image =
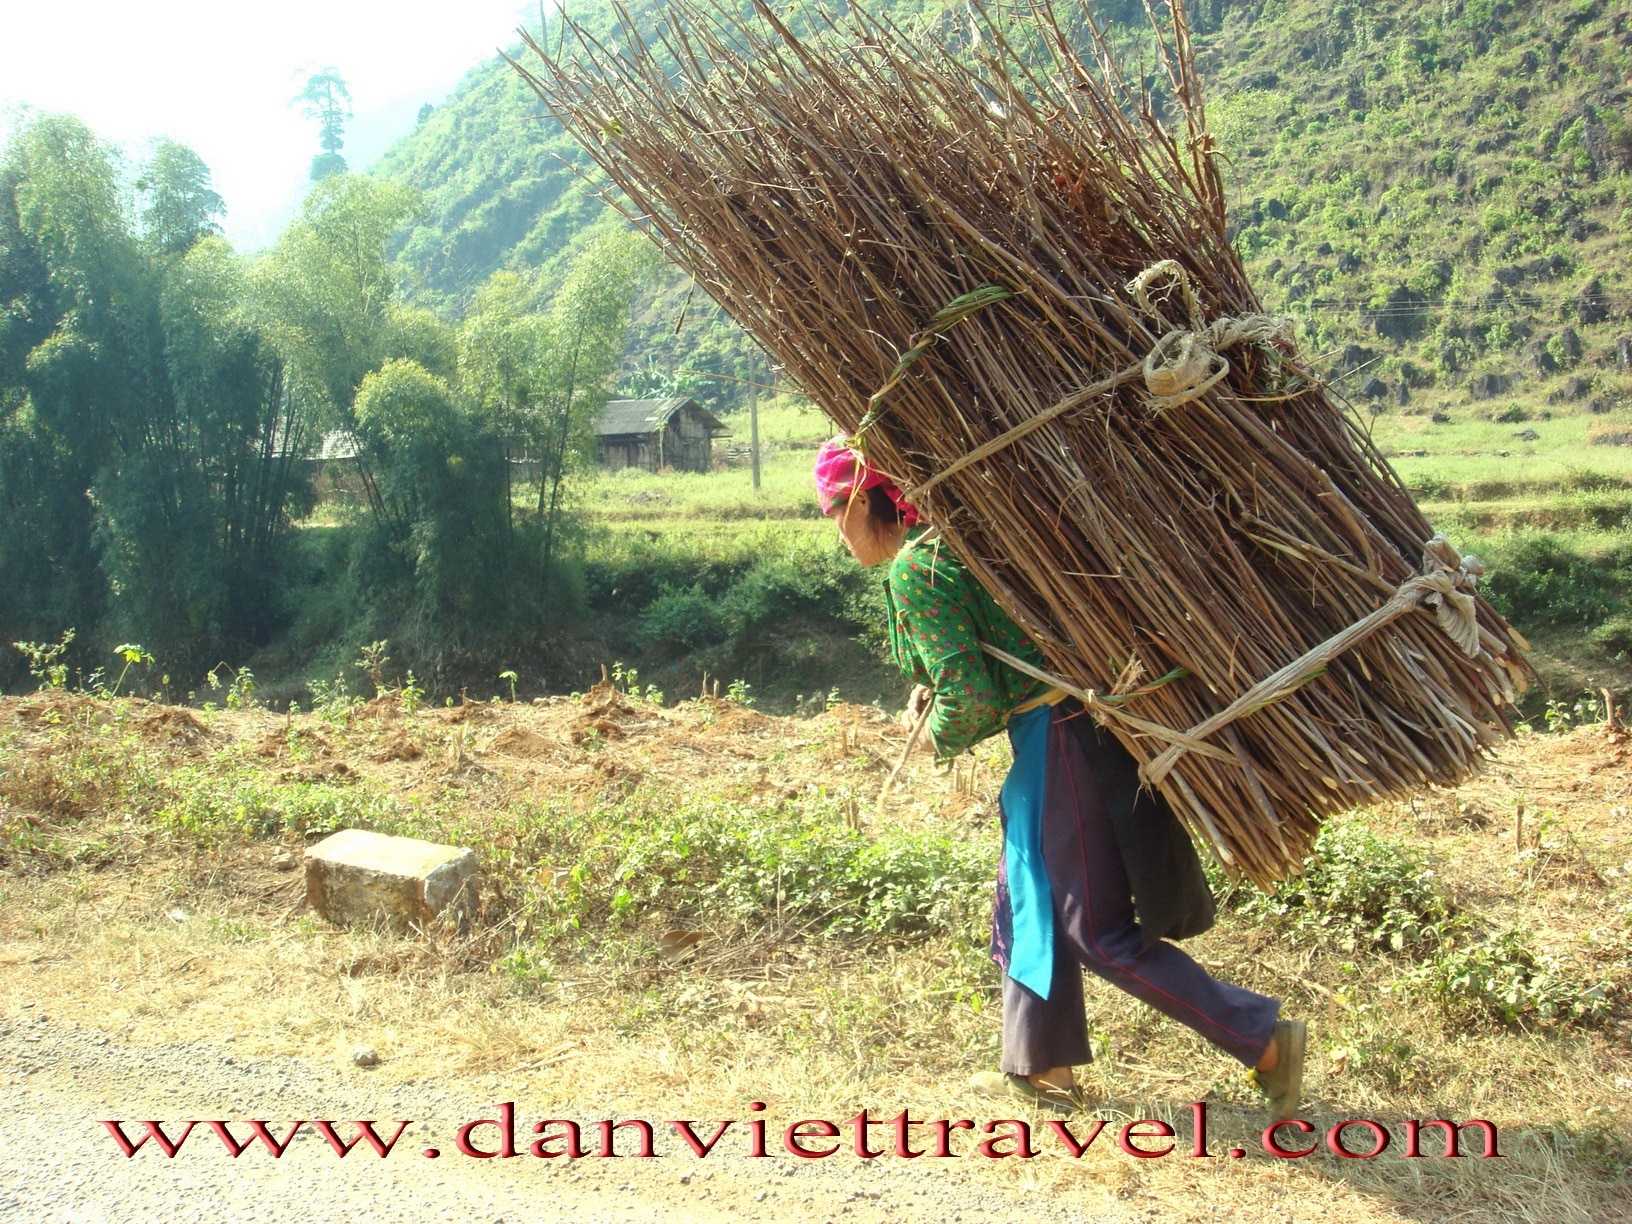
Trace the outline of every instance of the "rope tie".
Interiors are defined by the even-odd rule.
[[[1425,544],[1422,573],[1402,583],[1381,607],[1258,682],[1223,709],[1188,730],[1177,730],[1133,715],[1094,690],[1085,689],[982,641],[980,649],[1007,665],[1076,698],[1102,723],[1116,724],[1129,734],[1151,736],[1169,745],[1139,770],[1143,782],[1154,787],[1161,783],[1186,751],[1247,767],[1238,747],[1231,753],[1206,742],[1208,737],[1244,716],[1282,700],[1322,672],[1331,660],[1422,603],[1433,607],[1439,626],[1469,658],[1478,657],[1483,650],[1474,592],[1483,567],[1474,555],[1460,556],[1440,532]]]
[[[1172,259],[1152,263],[1125,286],[1146,314],[1161,322],[1165,318],[1150,299],[1151,285],[1164,278],[1176,284],[1183,300],[1190,327],[1169,330],[1155,344],[1144,359],[1141,370],[1153,413],[1159,413],[1199,399],[1229,375],[1231,366],[1220,350],[1244,343],[1292,342],[1294,325],[1289,318],[1260,314],[1222,317],[1207,325],[1186,270]]]
[[[1402,583],[1383,606],[1263,679],[1223,709],[1172,740],[1165,750],[1140,769],[1141,777],[1148,785],[1159,785],[1186,751],[1195,751],[1195,745],[1241,717],[1282,700],[1325,669],[1328,662],[1424,602],[1434,608],[1437,624],[1469,658],[1478,657],[1482,650],[1481,632],[1477,620],[1476,587],[1483,567],[1474,555],[1460,556],[1440,532],[1425,544],[1422,573]]]
[[[1176,285],[1182,297],[1190,327],[1168,330],[1141,360],[1072,393],[959,458],[903,494],[913,504],[942,481],[1027,436],[1051,420],[1127,384],[1143,380],[1153,415],[1198,400],[1228,376],[1231,366],[1220,350],[1243,344],[1293,341],[1293,322],[1287,318],[1262,314],[1226,316],[1207,324],[1187,273],[1175,260],[1161,260],[1144,269],[1125,286],[1144,313],[1165,325],[1166,319],[1150,297],[1152,286],[1165,278]],[[999,286],[985,286],[958,299],[938,313],[923,338],[904,354],[884,386],[869,399],[870,409],[857,434],[869,427],[882,412],[881,399],[900,379],[908,365],[927,349],[939,332],[986,306],[1013,296]]]

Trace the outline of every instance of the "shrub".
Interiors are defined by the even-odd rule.
[[[1595,646],[1615,656],[1623,656],[1632,653],[1632,616],[1623,614],[1606,621],[1593,630],[1590,636]]]
[[[1590,550],[1567,536],[1551,532],[1527,531],[1480,543],[1479,554],[1488,567],[1482,588],[1497,610],[1524,629],[1532,625],[1553,628],[1590,628],[1624,612],[1628,591],[1632,589],[1632,537],[1614,537],[1607,546]]]
[[[750,561],[711,572],[692,566],[690,586],[665,582],[637,615],[636,638],[641,647],[673,653],[692,652],[710,671],[726,670],[747,654],[798,635],[801,626],[829,624],[852,632],[884,623],[877,582],[833,548],[783,544],[780,549],[755,556]],[[617,579],[614,592],[623,591],[639,601],[639,577],[632,574],[630,583]]]
[[[1531,948],[1524,932],[1512,930],[1475,942],[1459,944],[1448,939],[1430,959],[1404,976],[1400,985],[1405,993],[1432,998],[1449,1020],[1487,1019],[1514,1026],[1527,1021],[1560,1024],[1597,1019],[1609,1011],[1609,989],[1604,985],[1585,986],[1572,972],[1567,959]]]
[[[650,791],[564,827],[577,845],[558,847],[554,875],[560,882],[543,899],[556,933],[601,927],[609,921],[627,926],[655,912],[682,924],[738,923],[757,925],[779,920],[810,932],[846,937],[960,935],[972,942],[985,939],[996,848],[940,835],[887,830],[871,841],[844,823],[837,802],[818,797],[760,807],[717,797],[676,805],[673,793]]]
[[[206,844],[221,840],[274,835],[286,829],[301,834],[325,834],[348,826],[394,831],[400,815],[391,797],[364,787],[303,782],[281,783],[254,769],[227,769],[214,765],[178,767],[164,779],[164,796],[157,806],[156,823]]]
[[[1422,858],[1407,847],[1381,837],[1355,819],[1336,819],[1324,825],[1301,875],[1283,882],[1267,893],[1250,888],[1236,895],[1236,907],[1248,915],[1280,921],[1300,934],[1333,940],[1348,951],[1363,946],[1397,951],[1436,943],[1452,911]]]
[[[692,650],[698,647],[717,644],[725,634],[717,600],[706,594],[698,582],[688,589],[667,589],[645,609],[640,618],[638,635],[645,647]]]

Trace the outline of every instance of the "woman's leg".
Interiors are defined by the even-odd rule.
[[[1100,790],[1094,783],[1093,764],[1080,736],[1058,719],[1050,729],[1049,776],[1043,816],[1043,856],[1048,868],[1056,917],[1056,950],[1068,947],[1084,967],[1204,1036],[1251,1068],[1265,1055],[1280,1006],[1279,1001],[1216,979],[1177,946],[1161,941],[1145,951],[1122,858]],[[1107,751],[1121,751],[1112,741]]]
[[[1089,1063],[1091,1058],[1087,1036],[1081,971],[1067,941],[1057,937],[1054,946],[1053,980],[1047,1000],[1004,974],[1002,978],[1003,1006],[1003,1050],[1000,1067],[1003,1072],[1028,1076]]]

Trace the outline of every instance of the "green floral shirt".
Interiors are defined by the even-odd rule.
[[[953,758],[1004,727],[1010,710],[1047,689],[1047,684],[1027,676],[983,653],[980,641],[1046,668],[1046,658],[941,541],[919,537],[906,543],[891,565],[885,585],[892,653],[897,666],[916,683],[929,687],[936,696],[928,725],[938,758]]]

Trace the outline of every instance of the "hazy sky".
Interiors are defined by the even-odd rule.
[[[354,170],[363,169],[412,126],[423,102],[440,103],[468,69],[514,42],[518,23],[537,27],[539,6],[510,0],[287,0],[265,5],[198,0],[0,0],[0,138],[11,129],[18,106],[73,114],[139,157],[152,137],[167,136],[193,148],[211,168],[228,210],[223,225],[235,245],[245,250],[271,242],[301,197],[310,160],[318,151],[317,126],[290,103],[314,69],[333,66],[349,84],[354,112],[343,153]]]

